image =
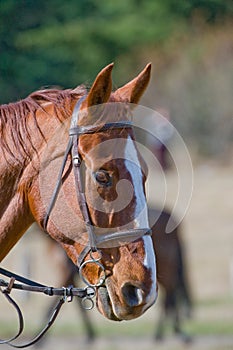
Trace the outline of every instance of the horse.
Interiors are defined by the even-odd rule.
[[[187,276],[186,266],[185,247],[181,237],[181,224],[177,224],[175,218],[168,209],[162,209],[149,205],[148,213],[149,221],[152,231],[152,237],[153,245],[156,257],[157,273],[157,279],[161,293],[158,294],[161,301],[161,310],[156,327],[155,338],[158,342],[164,339],[165,324],[170,318],[172,321],[172,325],[174,333],[179,336],[183,342],[187,343],[191,341],[191,337],[182,330],[182,321],[185,316],[190,317],[193,306],[189,283]],[[60,276],[61,284],[64,286],[79,284],[78,271],[77,267],[66,257],[53,239],[47,240],[48,251],[54,256],[56,255],[56,265],[60,266],[59,271],[61,272]],[[78,303],[78,309],[81,313],[88,342],[92,342],[96,337],[95,328],[86,310]],[[166,232],[166,227],[169,220],[173,221],[174,227],[168,235]],[[46,315],[51,313],[55,305],[52,304]]]
[[[157,262],[157,280],[159,285],[163,292],[161,295],[161,313],[158,319],[155,335],[155,340],[162,340],[164,337],[164,330],[166,321],[171,317],[173,330],[176,335],[180,336],[183,342],[188,343],[192,341],[191,337],[182,330],[182,316],[190,317],[193,305],[187,273],[187,263],[185,253],[185,247],[181,235],[181,224],[177,225],[174,215],[173,216],[169,210],[160,210],[157,208],[149,206],[149,220],[152,231],[152,239]],[[166,226],[171,219],[174,223],[172,231],[170,233],[166,233]]]
[[[140,316],[155,303],[157,296],[156,269],[154,252],[148,222],[145,184],[147,173],[146,166],[136,146],[131,117],[130,105],[138,103],[149,82],[152,64],[147,65],[136,77],[113,92],[111,75],[113,63],[100,70],[88,92],[86,87],[81,85],[73,89],[48,89],[35,91],[23,100],[0,106],[0,225],[0,260],[1,262],[34,221],[55,240],[59,243],[73,263],[78,266],[83,280],[96,290],[96,304],[100,314],[113,321],[130,320]]]

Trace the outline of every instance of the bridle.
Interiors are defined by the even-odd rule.
[[[94,305],[93,299],[96,293],[96,288],[104,284],[106,276],[104,267],[101,261],[102,256],[100,248],[104,242],[108,242],[125,239],[134,241],[145,235],[151,235],[151,230],[148,228],[129,229],[125,231],[119,231],[113,232],[99,236],[95,234],[88,208],[82,181],[81,170],[81,164],[83,160],[79,151],[79,135],[92,134],[112,129],[131,128],[133,124],[129,121],[122,121],[106,123],[98,126],[78,126],[80,108],[86,97],[82,96],[78,101],[75,106],[71,119],[71,123],[69,131],[69,141],[66,149],[53,193],[42,225],[46,232],[51,213],[55,205],[62,183],[65,166],[69,155],[72,155],[72,165],[75,181],[76,194],[87,233],[88,233],[88,242],[81,252],[77,261],[80,277],[87,286],[84,288],[74,288],[73,286],[58,288],[49,287],[38,283],[15,274],[0,267],[0,274],[4,275],[10,278],[9,282],[0,279],[0,290],[7,299],[13,306],[18,314],[19,322],[19,329],[17,334],[10,339],[4,340],[0,340],[0,344],[7,344],[15,348],[24,348],[32,345],[39,341],[48,330],[54,322],[61,308],[65,301],[72,301],[74,296],[82,298],[83,303],[88,302],[87,306],[83,305],[87,309],[91,309]],[[56,295],[62,296],[55,308],[47,324],[37,336],[31,341],[25,344],[19,345],[11,343],[20,336],[24,328],[23,316],[19,307],[10,295],[12,289],[16,289],[34,292],[41,292],[49,296]],[[101,272],[98,283],[93,284],[84,277],[83,272],[83,268],[88,264],[95,264],[100,268]],[[86,260],[85,259],[90,252],[90,259]],[[22,282],[23,284],[14,283],[16,281]]]
[[[133,241],[145,235],[151,234],[151,230],[148,228],[129,229],[124,231],[118,231],[105,234],[98,236],[95,234],[88,208],[85,194],[82,182],[81,169],[82,158],[79,151],[79,135],[93,134],[111,129],[133,128],[132,121],[123,121],[111,122],[96,126],[89,125],[87,126],[78,126],[80,108],[86,97],[87,96],[82,96],[76,104],[71,119],[71,123],[69,131],[69,139],[53,194],[51,198],[43,224],[43,227],[46,232],[47,228],[48,222],[51,213],[56,201],[62,182],[62,178],[69,153],[72,157],[72,165],[75,181],[75,185],[77,198],[81,211],[81,212],[88,236],[88,242],[79,255],[77,262],[81,279],[89,286],[98,287],[104,283],[105,279],[105,268],[100,262],[102,255],[99,247],[105,242],[109,242],[124,239]],[[90,264],[90,263],[98,265],[102,272],[100,279],[96,284],[92,284],[84,277],[82,272],[85,265]],[[85,261],[84,260],[88,253],[90,253],[90,259]],[[98,256],[95,258],[94,256],[96,252]]]

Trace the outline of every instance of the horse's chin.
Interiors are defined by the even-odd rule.
[[[115,314],[113,310],[112,305],[107,288],[105,287],[107,286],[101,286],[100,288],[99,286],[97,293],[97,297],[96,304],[98,309],[101,314],[110,320],[116,321],[120,321],[123,319],[119,319]]]

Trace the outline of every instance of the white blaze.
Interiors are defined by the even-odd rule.
[[[149,304],[151,299],[152,303],[156,297],[157,299],[157,287],[156,268],[156,263],[152,240],[150,236],[144,236],[143,239],[144,243],[145,253],[144,265],[151,270],[151,275],[152,283],[151,292],[147,297],[147,301]]]
[[[125,149],[125,153],[124,158],[126,167],[130,174],[132,179],[132,184],[133,184],[136,200],[135,215],[137,212],[137,217],[135,217],[135,223],[138,228],[145,228],[149,227],[146,199],[143,186],[143,176],[140,163],[138,157],[137,151],[133,140],[128,136],[126,143]]]
[[[143,181],[141,168],[136,148],[133,140],[128,136],[125,149],[125,162],[127,169],[131,176],[136,198],[136,206],[135,211],[137,214],[137,218],[135,218],[135,223],[138,228],[149,228],[149,223],[148,216],[146,199],[143,186]],[[150,236],[145,236],[143,237],[145,253],[144,264],[151,272],[151,277],[152,281],[151,292],[147,298],[147,304],[153,303],[157,297],[157,293],[156,288],[157,288],[156,275],[156,268],[155,255],[152,240]]]

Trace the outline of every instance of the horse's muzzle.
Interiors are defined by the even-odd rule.
[[[152,296],[151,292],[149,300],[147,295],[144,290],[137,285],[132,284],[127,282],[122,286],[118,293],[116,293],[109,278],[106,278],[106,285],[98,288],[97,295],[97,306],[101,314],[102,314],[107,318],[114,321],[129,320],[136,318],[142,315],[147,309],[153,305],[156,300],[157,296],[157,292],[156,290]]]

